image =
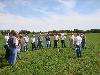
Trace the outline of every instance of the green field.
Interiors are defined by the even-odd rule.
[[[4,58],[4,52],[5,54],[3,46],[4,45],[3,41],[3,37],[4,36],[0,35],[0,75],[100,75],[100,33],[88,33],[87,35],[86,33],[87,39],[87,48],[83,50],[82,51],[82,56],[81,58],[77,58],[76,55],[75,50],[74,50],[70,48],[69,49],[68,35],[67,38],[67,42],[66,40],[67,48],[58,48],[54,49],[53,47],[49,48],[50,49],[45,48],[32,51],[31,48],[30,42],[29,44],[30,48],[28,52],[26,52],[26,53],[22,51],[21,54],[21,60],[18,60],[17,58],[16,66],[12,67],[13,66],[7,66],[7,64],[8,64]],[[52,47],[53,45],[53,37],[52,39]]]

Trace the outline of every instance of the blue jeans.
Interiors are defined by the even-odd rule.
[[[37,48],[40,47],[38,48],[43,48],[43,46],[42,41],[38,41]]]
[[[36,43],[34,42],[35,43],[31,43],[32,47],[32,51],[34,48],[36,51]]]
[[[9,62],[8,60],[9,64],[14,65],[15,65],[16,61],[17,53],[17,49],[15,48],[10,48],[10,53]]]
[[[81,49],[80,45],[76,45],[76,51],[77,57],[81,57]]]
[[[25,53],[28,49],[28,42],[26,42],[24,48]]]
[[[86,46],[86,44],[85,39],[82,39],[82,43],[80,44],[82,44],[82,48],[85,48]]]
[[[21,46],[22,45],[18,46],[17,47],[17,58],[21,60],[20,54]]]
[[[62,46],[62,47],[66,47],[65,42],[65,40],[61,40]]]
[[[54,48],[57,48],[58,46],[58,40],[54,40]]]
[[[50,41],[46,41],[46,47],[49,48],[50,48]]]

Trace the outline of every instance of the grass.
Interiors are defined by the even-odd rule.
[[[31,51],[31,46],[29,42],[29,44],[30,48],[28,52],[24,53],[26,52],[21,52],[21,58],[22,58],[21,60],[17,60],[16,65],[14,67],[5,65],[7,64],[7,63],[5,59],[3,58],[4,56],[4,49],[1,47],[5,44],[1,44],[3,43],[3,36],[0,36],[0,59],[1,57],[0,62],[0,75],[100,75],[100,33],[89,33],[91,34],[86,34],[87,38],[87,49],[82,50],[82,58],[77,58],[76,55],[75,50],[69,48],[68,45],[69,41],[68,43],[68,35],[67,38],[67,48],[57,48],[55,49],[51,47],[50,49],[46,48],[41,49],[37,50]],[[52,40],[52,46],[53,44],[53,38]]]

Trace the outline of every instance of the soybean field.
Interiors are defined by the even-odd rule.
[[[31,44],[29,41],[29,48],[28,52],[24,52],[23,48],[21,52],[21,60],[18,60],[17,58],[16,65],[14,66],[9,66],[5,58],[4,59],[5,53],[5,51],[3,47],[4,45],[4,36],[2,35],[0,35],[0,75],[100,75],[100,33],[87,33],[86,36],[86,41],[87,48],[83,50],[82,48],[82,56],[81,58],[77,58],[76,55],[76,51],[73,49],[69,48],[69,39],[67,34],[66,43],[67,48],[61,48],[61,43],[59,39],[59,48],[53,48],[53,37],[51,37],[51,48],[47,48],[45,47],[41,49],[33,50],[32,52],[31,48]],[[45,44],[45,37],[43,43]],[[31,36],[31,34],[28,35]]]

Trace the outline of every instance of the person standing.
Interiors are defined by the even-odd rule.
[[[75,42],[75,37],[73,33],[71,33],[69,37],[70,48],[74,48]]]
[[[62,48],[66,47],[65,43],[66,39],[65,41],[66,37],[63,33],[61,36],[61,38]]]
[[[19,58],[21,61],[20,51],[22,47],[22,35],[19,34],[16,39],[16,43],[17,53],[18,60]]]
[[[21,49],[19,50],[23,50],[22,49],[23,38],[22,34],[19,34],[20,44]]]
[[[81,57],[81,45],[82,39],[79,33],[77,33],[77,35],[75,39],[76,47],[76,51],[77,57]]]
[[[43,44],[42,40],[43,42],[43,37],[41,36],[41,32],[40,35],[38,37],[37,42],[38,40],[37,48],[43,48]]]
[[[86,48],[86,37],[84,33],[81,33],[82,43],[81,42],[82,46],[83,49]]]
[[[35,49],[36,51],[36,44],[35,39],[36,41],[35,36],[36,35],[32,35],[30,39],[31,44],[32,46],[32,50]]]
[[[5,43],[4,47],[6,51],[5,52],[5,57],[7,61],[9,57],[9,51],[10,51],[8,46],[9,34],[9,33],[5,35],[4,40],[5,38]]]
[[[58,48],[58,45],[59,37],[56,33],[56,35],[54,35],[54,48]]]
[[[9,61],[8,59],[8,61],[10,65],[15,65],[16,61],[17,53],[16,45],[16,41],[17,37],[16,39],[17,33],[15,31],[11,31],[10,36],[8,42],[9,47],[10,51]]]
[[[45,36],[46,40],[46,47],[49,48],[50,48],[50,42],[51,44],[50,39],[50,37],[48,33],[46,37]]]
[[[23,36],[24,48],[25,53],[28,49],[28,46],[29,38],[26,33],[24,37]]]

